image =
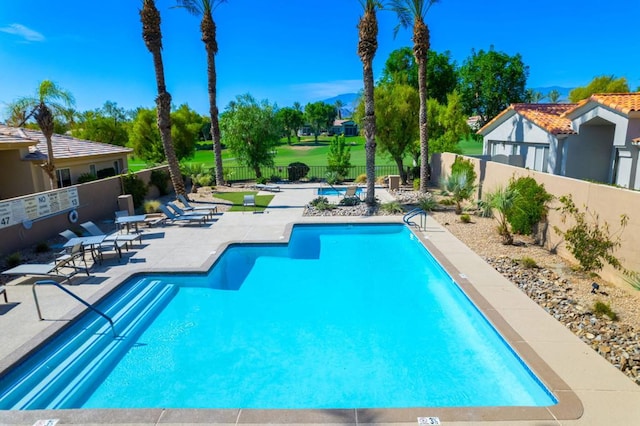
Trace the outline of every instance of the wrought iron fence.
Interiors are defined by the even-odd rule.
[[[262,176],[269,180],[276,181],[283,181],[287,180],[292,181],[299,180],[294,178],[300,176],[310,180],[323,180],[327,178],[328,166],[307,166],[309,170],[306,174],[300,168],[287,166],[276,166],[272,167],[261,167]],[[254,170],[245,166],[224,167],[225,177],[230,182],[237,181],[256,180],[256,175]],[[362,174],[366,174],[366,166],[352,166],[348,168],[348,173],[342,177],[346,180],[353,180],[358,176]],[[397,166],[389,165],[387,166],[375,166],[376,176],[383,176],[393,174],[398,174]]]

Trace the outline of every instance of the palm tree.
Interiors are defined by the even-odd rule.
[[[161,21],[160,14],[155,5],[155,0],[142,0],[143,7],[140,11],[140,17],[143,28],[143,32],[142,36],[146,46],[153,57],[158,95],[156,98],[157,112],[157,122],[168,164],[171,180],[176,194],[186,195],[185,185],[180,171],[179,164],[172,142],[170,113],[171,107],[171,95],[167,92],[164,75],[164,70],[161,51],[162,51],[162,35],[160,25]]]
[[[430,45],[430,40],[429,29],[425,22],[425,16],[432,5],[438,2],[438,0],[390,0],[391,9],[397,13],[401,26],[408,28],[412,23],[413,27],[413,49],[415,58],[418,65],[418,83],[420,104],[419,119],[420,154],[421,161],[420,168],[420,191],[426,193],[429,174],[428,153],[427,105],[427,56]]]
[[[46,140],[47,146],[47,160],[41,166],[48,176],[50,180],[50,185],[51,189],[57,189],[57,180],[55,174],[55,162],[51,139],[54,132],[55,121],[56,117],[64,117],[74,104],[74,99],[71,93],[63,89],[50,80],[44,80],[39,84],[35,97],[29,97],[21,98],[9,104],[8,109],[10,117],[9,123],[18,127],[22,127],[26,122],[32,118],[36,121]]]
[[[359,37],[358,48],[358,53],[363,65],[364,102],[365,108],[364,124],[366,163],[367,186],[365,203],[370,206],[375,205],[375,152],[376,148],[375,135],[376,130],[374,100],[373,60],[378,46],[377,40],[378,30],[378,24],[376,15],[376,11],[382,8],[381,2],[377,0],[359,0],[364,10],[364,14],[361,18],[358,24]]]
[[[343,101],[339,99],[338,99],[334,102],[334,106],[336,110],[337,118],[338,120],[342,120],[342,109],[345,105]]]
[[[215,162],[215,169],[216,185],[223,185],[224,181],[221,148],[221,137],[219,123],[217,103],[217,92],[216,88],[217,78],[215,62],[215,56],[218,51],[218,47],[216,39],[216,26],[212,16],[213,10],[220,4],[226,2],[226,0],[176,0],[179,7],[186,9],[188,12],[198,16],[202,16],[200,27],[204,44],[207,54],[207,64],[209,107],[211,122],[211,131],[213,142]]]

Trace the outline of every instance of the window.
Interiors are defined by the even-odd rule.
[[[71,176],[69,167],[64,169],[56,169],[57,183],[58,187],[60,188],[64,187],[71,186]]]
[[[97,177],[96,166],[95,164],[91,164],[90,166],[89,164],[89,173]]]

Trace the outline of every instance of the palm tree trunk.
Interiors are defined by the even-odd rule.
[[[415,58],[418,64],[418,80],[420,107],[419,112],[419,122],[420,154],[421,158],[420,167],[420,192],[426,193],[428,184],[429,174],[428,141],[427,110],[427,57],[429,46],[429,32],[428,28],[422,19],[415,19],[414,24],[414,34],[413,38],[414,44],[414,52]]]
[[[52,112],[46,104],[40,103],[37,108],[35,115],[36,121],[46,139],[47,149],[47,161],[41,166],[49,178],[51,189],[58,189],[57,180],[55,176],[55,162],[52,144],[52,137],[54,130],[54,118]]]
[[[209,10],[208,13],[203,13],[203,18],[201,23],[202,41],[204,42],[207,53],[207,66],[209,106],[215,163],[215,173],[216,185],[225,185],[224,179],[221,148],[221,134],[219,124],[219,111],[217,105],[217,77],[215,61],[215,56],[218,50],[216,39],[216,25]]]
[[[168,164],[171,180],[176,194],[187,195],[172,141],[171,132],[171,120],[170,116],[171,102],[171,95],[167,92],[164,75],[164,70],[161,51],[162,49],[162,37],[160,25],[161,19],[154,0],[143,0],[143,7],[140,11],[140,15],[143,28],[143,38],[148,49],[153,57],[154,67],[158,93],[156,100],[157,110],[157,122],[160,134]]]
[[[365,140],[365,153],[367,184],[365,203],[370,206],[375,205],[375,159],[376,143],[375,139],[376,129],[374,96],[373,61],[377,48],[377,43],[378,25],[375,10],[375,6],[372,2],[368,2],[365,6],[365,13],[358,24],[359,36],[358,53],[363,64],[364,105],[365,107],[364,128]]]

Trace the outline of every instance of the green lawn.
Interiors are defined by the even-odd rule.
[[[229,211],[242,211],[263,212],[272,200],[275,195],[257,195],[257,191],[247,191],[245,192],[225,192],[215,193],[215,197],[231,202],[233,205]],[[255,207],[243,207],[244,195],[255,195]]]
[[[276,149],[275,166],[286,166],[293,162],[301,162],[311,166],[326,166],[331,138],[320,136],[318,142],[315,142],[313,137],[305,137],[299,142],[294,138],[290,146],[287,141],[284,137]],[[351,147],[351,165],[365,165],[365,140],[363,136],[347,137],[346,141]],[[189,163],[204,164],[208,167],[214,167],[214,158],[212,149],[196,150],[194,157],[188,160]],[[482,143],[475,141],[471,136],[458,144],[465,155],[477,155],[482,154]],[[240,165],[229,150],[224,149],[222,153],[223,165],[231,167]],[[147,163],[142,160],[130,156],[129,163],[129,169],[134,172],[148,167]],[[386,155],[376,154],[376,165],[395,165],[395,162]],[[411,159],[408,155],[404,161],[405,167],[411,164]],[[211,142],[202,142],[202,146],[211,147]]]

